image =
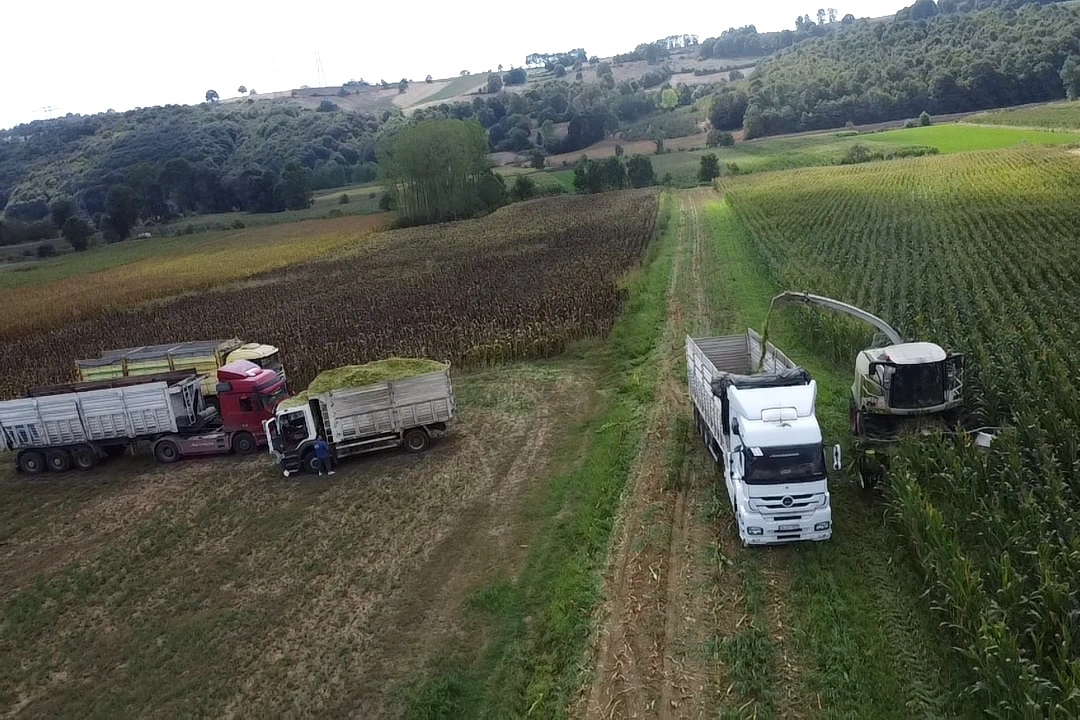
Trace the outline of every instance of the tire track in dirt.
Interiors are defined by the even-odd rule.
[[[713,195],[708,189],[678,194],[677,246],[668,292],[668,312],[656,370],[658,380],[655,401],[647,419],[642,445],[631,472],[614,540],[605,585],[605,600],[595,620],[598,629],[591,652],[595,676],[570,708],[571,716],[602,717],[679,717],[702,714],[714,696],[719,678],[704,650],[713,629],[716,598],[721,597],[707,552],[713,541],[714,526],[705,519],[705,506],[715,482],[714,466],[682,458],[690,437],[675,437],[674,432],[684,433],[678,419],[692,417],[680,373],[686,331],[704,326],[709,321],[703,276],[705,232],[699,206]],[[669,453],[674,453],[678,467],[670,468]],[[673,475],[677,487],[666,486]]]

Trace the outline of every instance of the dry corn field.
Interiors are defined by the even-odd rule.
[[[133,258],[119,257],[116,262],[94,272],[81,272],[78,255],[61,260],[73,275],[43,282],[37,282],[36,274],[47,275],[45,267],[28,273],[14,272],[0,276],[0,298],[6,313],[0,328],[0,341],[15,340],[32,331],[57,327],[106,312],[122,310],[144,302],[188,292],[196,292],[272,270],[321,257],[352,246],[388,222],[389,217],[383,214],[308,221],[168,239],[155,239],[106,247],[105,252],[121,256],[132,252]]]
[[[967,353],[966,397],[988,424],[1010,427],[986,456],[960,444],[908,446],[886,489],[895,523],[907,540],[926,580],[935,612],[970,671],[966,692],[972,705],[1009,718],[1075,717],[1080,708],[1080,494],[1080,272],[1080,158],[1063,150],[1028,148],[998,153],[973,153],[837,169],[816,169],[724,182],[722,191],[779,286],[819,293],[850,302],[889,320],[904,336],[957,348]],[[810,313],[816,347],[846,369],[866,337],[845,321]]]
[[[45,300],[46,287],[9,291],[16,301],[28,303],[19,323],[4,327],[5,351],[0,359],[2,396],[12,397],[33,385],[70,379],[74,360],[108,349],[196,338],[235,337],[278,345],[295,386],[303,387],[322,369],[398,355],[431,357],[464,366],[482,366],[509,359],[546,356],[561,352],[570,341],[605,335],[620,312],[626,294],[620,284],[627,271],[638,264],[654,232],[659,197],[653,189],[588,197],[550,198],[511,206],[480,220],[386,232],[367,237],[355,253],[301,265],[291,265],[263,274],[245,273],[246,256],[224,248],[199,258],[197,265],[211,281],[246,279],[233,285],[125,309],[131,303],[200,288],[198,283],[174,267],[182,258],[140,263],[147,269],[130,288],[121,280],[134,272],[129,266],[110,270],[96,295],[87,284],[101,273],[63,283],[79,288],[75,307],[57,307]],[[72,323],[90,298],[98,298],[94,315]]]

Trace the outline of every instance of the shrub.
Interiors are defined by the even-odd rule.
[[[348,204],[350,201],[349,195],[344,193],[339,197],[338,202],[340,204]]]

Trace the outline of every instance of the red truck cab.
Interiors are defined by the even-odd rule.
[[[279,402],[289,395],[283,377],[273,370],[262,368],[248,360],[237,360],[220,367],[217,372],[217,394],[219,401],[222,430],[228,433],[250,433],[261,447],[266,444],[262,421],[272,418]]]

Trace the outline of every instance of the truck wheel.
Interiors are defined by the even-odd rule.
[[[43,455],[39,452],[35,451],[26,451],[19,454],[17,461],[18,467],[23,474],[32,475],[37,475],[42,473],[45,468],[45,463]]]
[[[302,462],[302,466],[305,471],[313,475],[318,475],[320,471],[320,463],[314,451],[313,450],[307,452],[303,457]]]
[[[426,431],[420,428],[415,428],[406,432],[403,439],[407,451],[414,453],[420,453],[427,449],[429,445],[430,439]]]
[[[244,431],[235,434],[232,442],[232,448],[235,453],[241,455],[248,455],[254,453],[257,449],[257,442],[251,433]]]
[[[53,449],[46,452],[45,460],[48,467],[52,472],[65,472],[71,469],[72,463],[72,459],[70,453],[65,449]]]
[[[154,457],[158,462],[167,464],[172,463],[178,460],[181,455],[177,446],[173,441],[167,440],[162,440],[154,448]]]
[[[92,469],[97,463],[98,458],[96,453],[92,447],[88,445],[79,445],[72,452],[72,456],[73,466],[80,471],[86,471]]]

